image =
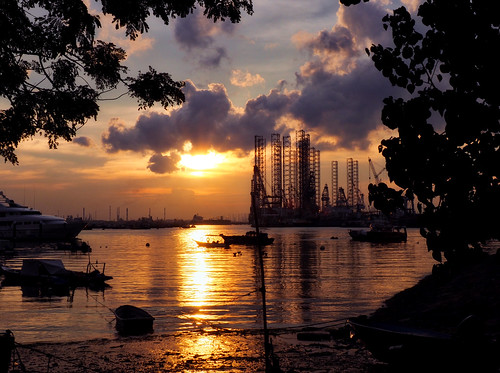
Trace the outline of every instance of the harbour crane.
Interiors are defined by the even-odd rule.
[[[372,158],[368,158],[369,165],[369,169],[373,174],[375,181],[376,185],[377,185],[382,181],[379,179],[379,175],[385,170],[385,167],[384,167],[377,173],[375,169],[374,165],[371,159]],[[371,181],[371,177],[369,172],[369,178]]]

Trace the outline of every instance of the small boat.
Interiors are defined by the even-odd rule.
[[[450,355],[456,351],[456,341],[451,335],[427,330],[412,328],[396,324],[374,322],[367,319],[360,318],[348,319],[348,324],[351,329],[351,336],[359,339],[377,359],[390,363],[401,363],[410,364],[420,362],[424,359],[431,361],[435,359],[439,360],[444,356]]]
[[[4,285],[29,285],[87,287],[97,287],[106,286],[105,281],[112,279],[112,277],[106,275],[89,262],[86,272],[69,270],[65,268],[63,262],[58,259],[23,259],[22,265],[21,269],[12,268],[4,265],[0,266],[1,272],[4,276]]]
[[[229,245],[224,242],[216,241],[209,241],[203,242],[205,241],[199,241],[195,240],[196,243],[201,247],[228,247]]]
[[[121,335],[139,335],[149,333],[153,331],[153,325],[154,317],[152,316],[146,311],[140,308],[130,305],[122,305],[115,310],[114,312],[116,320],[116,328]]]
[[[360,340],[372,354],[376,358],[395,366],[400,366],[399,371],[425,371],[446,372],[450,371],[471,372],[492,372],[498,370],[498,346],[495,338],[490,338],[484,333],[479,318],[471,315],[461,321],[453,334],[443,333],[431,330],[411,327],[400,324],[374,321],[362,316],[347,320],[351,330],[351,336]]]
[[[256,231],[250,231],[243,235],[239,235],[227,236],[223,234],[220,234],[226,244],[231,245],[257,245],[259,244],[263,246],[272,244],[274,242],[274,238],[270,238],[267,233],[260,232],[258,236]]]
[[[369,230],[361,229],[349,230],[349,234],[353,241],[357,241],[379,243],[390,243],[407,242],[407,234],[406,227],[393,226],[383,225],[371,225]]]

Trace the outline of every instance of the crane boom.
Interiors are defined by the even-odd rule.
[[[372,161],[371,158],[368,158],[369,163],[369,167],[371,171],[373,174],[375,181],[377,185],[380,183],[379,175],[385,170],[385,167],[384,167],[377,173],[374,166]]]

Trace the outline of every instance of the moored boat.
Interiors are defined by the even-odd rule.
[[[406,227],[393,226],[389,226],[371,225],[369,230],[361,229],[352,229],[348,232],[352,239],[352,240],[357,241],[369,242],[378,243],[390,243],[407,242],[407,234]]]
[[[201,247],[226,247],[230,246],[224,242],[221,242],[217,240],[215,241],[209,241],[203,242],[205,241],[199,241],[195,240],[196,243]]]
[[[23,259],[21,270],[3,265],[0,268],[4,278],[3,285],[41,285],[58,286],[81,287],[100,287],[105,286],[106,281],[113,278],[96,269],[92,264],[88,264],[86,272],[80,271],[74,271],[66,269],[62,261],[58,259]]]
[[[396,324],[373,322],[363,318],[348,319],[348,323],[352,330],[351,335],[364,343],[369,351],[378,359],[390,363],[405,363],[410,364],[425,360],[432,361],[456,352],[457,347],[455,339],[451,335],[428,330],[418,329]]]
[[[226,244],[231,245],[259,245],[259,244],[263,246],[272,244],[274,242],[274,238],[269,237],[267,233],[259,232],[259,234],[255,231],[250,231],[243,235],[235,235],[229,236],[222,234],[220,234]]]
[[[50,241],[55,242],[72,240],[78,235],[85,226],[85,222],[80,219],[69,221],[63,218],[49,215],[44,215],[38,210],[27,207],[16,203],[11,199],[7,198],[4,193],[0,190],[0,239],[4,239],[20,241]]]
[[[116,320],[116,328],[121,335],[137,335],[149,333],[153,331],[153,325],[154,317],[152,316],[146,311],[140,308],[130,305],[122,305],[115,310],[114,312]]]

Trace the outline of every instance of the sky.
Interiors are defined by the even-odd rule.
[[[157,105],[147,110],[139,110],[136,100],[125,96],[115,99],[126,91],[121,87],[101,101],[99,116],[81,128],[72,143],[61,142],[56,150],[49,149],[45,137],[38,137],[21,143],[18,149],[19,166],[1,163],[1,188],[8,197],[48,214],[98,219],[123,218],[135,219],[141,217],[190,219],[195,213],[206,218],[221,217],[240,220],[247,218],[250,206],[250,184],[254,159],[254,139],[256,135],[264,137],[269,145],[273,133],[295,137],[296,130],[304,130],[310,135],[311,145],[321,152],[320,185],[331,184],[331,160],[339,161],[339,185],[346,187],[346,159],[358,160],[360,188],[367,202],[369,177],[368,158],[372,159],[377,171],[383,171],[385,159],[377,152],[380,141],[393,135],[380,121],[383,97],[400,94],[374,67],[364,50],[372,44],[391,45],[391,34],[383,30],[381,18],[403,4],[414,14],[419,0],[375,0],[347,8],[332,0],[293,1],[285,0],[254,0],[254,15],[244,14],[240,23],[215,23],[204,18],[199,10],[184,19],[176,18],[167,27],[160,20],[150,19],[150,30],[134,41],[127,40],[123,30],[115,30],[110,18],[101,16],[102,27],[97,38],[113,42],[127,50],[126,64],[131,75],[147,71],[150,66],[159,71],[170,73],[174,80],[185,81],[186,103],[166,110]],[[89,6],[97,11],[99,3],[92,1]],[[386,172],[381,172],[382,181],[389,182]]]

